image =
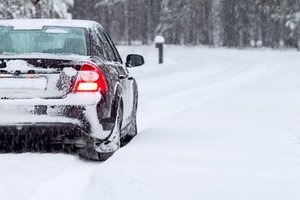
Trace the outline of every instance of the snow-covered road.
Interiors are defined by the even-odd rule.
[[[72,155],[56,154],[0,154],[0,200],[160,200],[220,200],[251,200],[255,199],[290,200],[300,200],[300,52],[289,51],[212,49],[195,47],[170,47],[166,48],[166,64],[157,66],[157,53],[155,47],[120,47],[122,54],[136,52],[144,55],[147,62],[145,66],[131,70],[138,80],[140,93],[139,116],[139,135],[128,145],[120,150],[110,159],[103,163],[85,162]]]

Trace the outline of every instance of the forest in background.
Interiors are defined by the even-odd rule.
[[[95,20],[101,23],[114,40],[126,44],[151,44],[156,35],[162,35],[166,38],[166,42],[170,44],[199,45],[222,46],[244,48],[245,47],[258,47],[262,46],[266,47],[277,48],[291,47],[300,48],[300,0],[254,0],[250,1],[246,0],[83,0],[42,0],[35,6],[31,3],[35,0],[0,0],[0,19],[23,18],[66,18]]]

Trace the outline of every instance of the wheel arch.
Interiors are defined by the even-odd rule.
[[[123,95],[121,84],[119,83],[117,83],[114,88],[114,90],[111,103],[110,110],[110,116],[111,120],[114,120],[115,114],[116,111],[120,103],[123,107],[124,106],[123,104],[122,93]]]

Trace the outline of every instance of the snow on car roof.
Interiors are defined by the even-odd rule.
[[[12,20],[0,20],[0,26],[11,26],[15,28],[13,29],[42,29],[44,25],[45,26],[52,26],[71,27],[90,28],[96,25],[100,25],[97,22],[88,20],[75,20],[55,19],[14,19]]]

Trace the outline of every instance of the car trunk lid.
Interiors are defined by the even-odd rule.
[[[61,98],[73,91],[75,77],[77,76],[78,71],[80,68],[80,64],[71,60],[47,59],[35,59],[32,58],[28,59],[1,59],[0,70],[0,99],[17,99],[40,98]]]

